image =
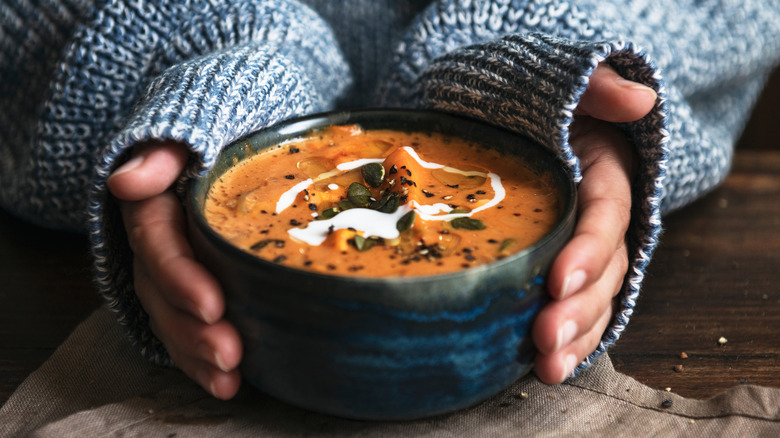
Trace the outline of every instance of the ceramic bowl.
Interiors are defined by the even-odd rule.
[[[576,190],[570,174],[560,160],[547,149],[513,133],[478,122],[437,112],[402,110],[363,110],[325,113],[284,122],[241,139],[223,150],[211,172],[193,183],[186,202],[192,243],[198,258],[217,276],[225,291],[229,317],[243,337],[244,353],[241,369],[245,379],[265,393],[299,407],[343,417],[380,420],[409,419],[435,415],[470,406],[503,390],[531,369],[535,351],[530,332],[534,318],[548,300],[544,281],[551,263],[570,237],[575,223]],[[491,264],[442,275],[424,277],[372,278],[334,276],[294,269],[257,258],[234,247],[210,228],[201,213],[210,184],[231,166],[255,152],[330,125],[355,123],[368,128],[443,133],[461,137],[523,157],[538,172],[551,172],[559,189],[562,214],[553,230],[532,247]]]

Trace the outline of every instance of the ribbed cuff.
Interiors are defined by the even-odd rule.
[[[591,74],[601,61],[608,63],[624,78],[651,86],[659,95],[654,109],[640,121],[620,125],[630,143],[636,147],[640,162],[640,169],[633,187],[632,218],[627,236],[630,266],[619,300],[618,310],[597,348],[578,368],[576,372],[586,367],[616,341],[625,328],[633,312],[647,266],[656,247],[661,230],[660,206],[668,149],[666,94],[658,70],[642,50],[630,43],[614,42],[577,42],[538,34],[511,35],[492,42],[464,48],[434,60],[419,78],[413,97],[419,106],[473,117],[520,133],[556,151],[572,170],[578,182],[581,177],[579,162],[569,143],[569,127],[573,120],[573,112],[586,88]]]
[[[350,73],[332,35],[314,13],[293,2],[285,3],[257,1],[254,18],[238,14],[243,6],[236,2],[222,4],[227,11],[218,11],[201,18],[204,22],[213,20],[229,27],[232,19],[261,27],[253,30],[245,27],[234,28],[234,35],[226,31],[200,42],[198,32],[174,37],[180,50],[192,51],[190,58],[163,70],[147,86],[136,107],[123,127],[112,138],[99,159],[91,185],[88,228],[93,248],[97,287],[126,332],[129,340],[148,359],[155,363],[171,365],[171,360],[163,345],[151,332],[147,315],[136,296],[133,285],[133,256],[128,244],[118,207],[109,194],[106,183],[108,177],[128,156],[133,145],[151,140],[171,140],[188,145],[193,154],[180,182],[209,168],[222,148],[237,138],[290,117],[329,109],[350,82]],[[232,39],[245,37],[251,41],[233,44]],[[169,57],[189,58],[178,51]],[[204,29],[213,29],[213,25],[204,25]],[[260,39],[264,34],[269,40]]]

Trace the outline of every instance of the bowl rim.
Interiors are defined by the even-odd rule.
[[[253,255],[233,245],[210,226],[202,213],[203,208],[197,200],[197,194],[207,182],[209,173],[213,171],[213,167],[189,181],[185,195],[185,205],[188,215],[207,239],[219,249],[244,264],[264,269],[272,269],[297,275],[312,281],[331,281],[341,279],[369,286],[391,282],[400,285],[442,281],[471,276],[482,271],[492,270],[533,258],[534,254],[543,250],[547,244],[568,231],[576,219],[577,189],[571,169],[554,151],[523,135],[479,120],[434,110],[397,108],[366,108],[362,109],[327,111],[291,118],[250,133],[231,142],[220,151],[216,160],[228,151],[246,144],[249,139],[259,136],[276,134],[283,139],[276,144],[303,137],[314,130],[333,125],[355,123],[354,117],[382,117],[391,120],[406,116],[429,117],[466,124],[516,138],[530,146],[539,149],[539,153],[548,155],[550,160],[557,161],[569,195],[563,201],[563,209],[554,228],[533,244],[500,260],[450,272],[430,275],[373,277],[369,276],[328,274],[280,264]],[[220,175],[229,169],[232,165],[226,168]],[[440,132],[445,135],[457,135]]]

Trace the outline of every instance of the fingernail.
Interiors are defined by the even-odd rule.
[[[578,331],[578,327],[575,321],[569,320],[558,330],[556,347],[554,351],[558,351],[565,346],[570,344],[574,339]]]
[[[639,91],[652,93],[654,97],[658,97],[656,91],[652,88],[644,85],[640,83],[621,78],[617,78],[615,82],[620,86],[624,88]]]
[[[576,292],[583,287],[586,279],[586,273],[582,270],[577,270],[572,273],[565,279],[563,287],[561,293],[561,299],[567,297]]]
[[[114,171],[111,176],[113,176],[125,173],[130,171],[140,166],[144,160],[144,156],[139,155],[132,158],[126,162]]]
[[[204,342],[203,342],[198,345],[197,350],[198,355],[202,358],[208,361],[212,362],[221,370],[225,372],[230,371],[226,365],[221,355],[218,351],[213,350],[211,346]]]
[[[208,324],[212,324],[216,321],[214,318],[210,317],[206,309],[200,306],[193,300],[187,299],[185,303],[185,307],[195,316],[199,317],[202,321]]]
[[[215,363],[219,369],[225,372],[226,372],[230,371],[226,365],[220,353],[216,351],[215,351],[213,356],[214,358]]]
[[[211,318],[205,310],[205,309],[198,307],[197,309],[199,313],[201,318],[205,323],[209,324],[213,324],[216,320],[213,318]]]
[[[567,379],[572,373],[578,364],[578,359],[574,354],[566,355],[564,366],[564,372],[562,378],[559,380],[563,381]]]
[[[197,372],[197,379],[200,384],[209,391],[211,395],[216,395],[216,388],[213,381],[211,381],[210,376],[207,370],[201,370]]]

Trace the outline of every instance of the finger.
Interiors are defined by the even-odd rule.
[[[117,198],[127,200],[141,200],[161,193],[173,184],[184,168],[187,162],[189,153],[183,144],[172,142],[166,142],[136,147],[133,157],[113,172],[107,182],[110,191]]]
[[[136,290],[140,300],[150,319],[150,327],[157,337],[162,341],[175,364],[186,374],[215,396],[224,399],[231,398],[237,391],[240,384],[240,373],[236,370],[242,355],[240,338],[234,327],[226,321],[222,320],[212,325],[208,325],[186,313],[170,306],[143,269],[137,269],[135,277]]]
[[[177,197],[169,191],[144,201],[130,202],[125,200],[120,204],[130,246],[137,257],[139,267],[144,269],[154,281],[163,296],[170,304],[195,316],[208,324],[220,319],[224,311],[224,301],[221,289],[217,281],[201,264],[196,261],[184,231],[186,227],[183,210]]]
[[[575,114],[588,115],[605,121],[618,123],[639,120],[651,111],[657,98],[657,94],[653,89],[642,84],[624,79],[608,65],[602,63],[597,66],[590,78],[588,86],[582,96]]]
[[[576,340],[565,348],[549,355],[538,353],[535,359],[535,372],[540,380],[548,384],[557,384],[562,382],[571,375],[574,370],[587,356],[593,352],[600,341],[605,330],[612,318],[612,308],[610,307],[600,315],[597,322],[592,329]]]
[[[631,213],[631,194],[629,177],[625,168],[632,166],[624,162],[628,157],[615,155],[623,148],[628,149],[624,139],[616,133],[605,135],[602,129],[602,135],[596,139],[583,138],[583,141],[593,143],[583,154],[583,177],[578,190],[579,216],[573,237],[555,260],[548,278],[550,294],[557,299],[563,299],[575,293],[600,277],[613,256],[615,250],[623,245],[624,237],[629,225]],[[623,143],[610,149],[606,146]]]
[[[608,267],[601,278],[592,285],[578,293],[564,300],[558,301],[553,301],[542,310],[534,322],[533,336],[535,345],[540,353],[549,355],[566,348],[576,340],[593,330],[601,315],[611,309],[612,300],[621,290],[628,264],[626,246],[621,246],[614,254]]]

